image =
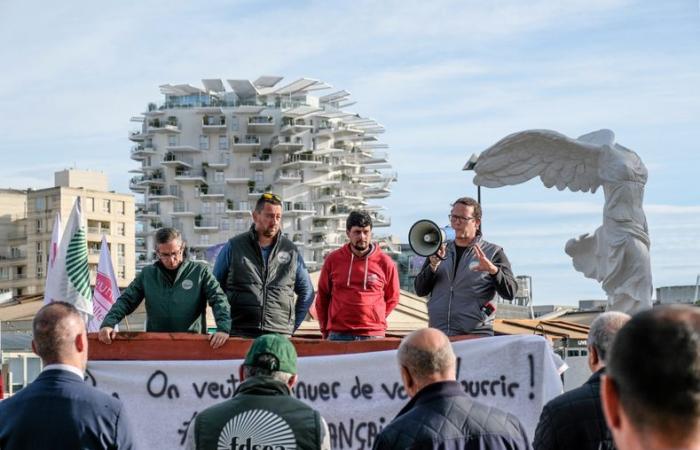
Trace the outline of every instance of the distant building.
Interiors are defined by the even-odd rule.
[[[656,288],[656,298],[658,303],[663,304],[683,303],[690,304],[700,302],[700,287],[697,283],[696,285],[685,285],[660,287]],[[700,283],[700,276],[699,278],[699,285]]]
[[[94,286],[102,235],[106,236],[111,250],[112,260],[119,287],[126,287],[135,275],[134,226],[134,201],[132,195],[109,192],[107,176],[98,172],[74,170],[55,172],[55,187],[45,189],[21,191],[15,190],[0,190],[0,203],[3,213],[0,217],[0,293],[10,293],[12,297],[43,293],[53,226],[56,212],[60,212],[63,224],[65,226],[76,198],[81,197],[83,212],[87,219],[88,262],[91,274],[91,282]]]
[[[371,200],[387,197],[396,177],[387,161],[386,146],[378,141],[377,135],[384,132],[384,127],[374,120],[344,110],[353,103],[347,91],[340,90],[324,95],[316,94],[331,87],[321,81],[303,78],[287,84],[279,84],[283,77],[263,76],[253,81],[228,79],[228,89],[220,79],[202,79],[203,88],[186,85],[162,85],[163,104],[150,103],[146,111],[131,120],[139,123],[138,129],[131,132],[128,138],[134,143],[130,158],[141,163],[130,183],[131,190],[143,196],[143,202],[136,205],[138,268],[151,263],[154,231],[161,226],[172,226],[182,231],[195,259],[206,259],[206,250],[248,229],[251,223],[251,210],[262,192],[274,192],[283,198],[283,232],[298,246],[311,270],[320,269],[324,256],[345,243],[345,219],[351,209],[366,209],[373,217],[375,228],[390,226],[390,221]]]

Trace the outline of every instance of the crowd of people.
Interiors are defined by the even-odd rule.
[[[374,449],[621,449],[700,449],[700,309],[687,306],[660,307],[630,316],[617,312],[603,313],[592,323],[588,338],[588,364],[593,376],[581,387],[558,396],[544,406],[534,435],[530,438],[516,415],[473,400],[457,382],[457,362],[449,337],[466,334],[493,335],[491,303],[496,293],[510,299],[518,288],[503,248],[481,239],[481,208],[475,200],[466,197],[455,200],[449,216],[456,238],[427,259],[416,280],[417,294],[428,296],[429,328],[416,330],[403,339],[397,352],[398,367],[409,401],[373,442]],[[239,371],[240,383],[232,398],[199,412],[188,429],[185,444],[191,449],[268,448],[267,443],[254,442],[251,428],[240,434],[232,424],[254,419],[276,429],[274,448],[330,449],[329,427],[319,412],[291,395],[297,380],[297,352],[289,339],[299,327],[314,299],[314,291],[303,258],[294,244],[281,234],[282,201],[279,196],[267,192],[256,202],[251,229],[229,240],[218,256],[213,272],[206,265],[186,259],[184,240],[178,231],[167,227],[156,232],[157,263],[144,269],[121,295],[103,321],[98,337],[106,345],[116,338],[115,326],[146,299],[147,331],[206,333],[205,305],[212,307],[217,331],[208,336],[212,348],[222,347],[231,335],[254,339]],[[0,449],[60,448],[111,449],[139,448],[122,402],[84,383],[88,344],[85,323],[74,305],[56,301],[41,308],[34,318],[32,347],[45,366],[36,381],[0,404]],[[372,241],[372,217],[363,211],[352,211],[346,221],[347,244],[327,256],[320,274],[315,308],[323,338],[335,341],[355,341],[384,337],[387,327],[386,319],[399,301],[398,275],[393,261]]]

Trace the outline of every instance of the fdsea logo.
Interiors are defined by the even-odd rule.
[[[296,440],[293,432],[287,422],[278,415],[270,411],[258,409],[243,412],[235,416],[227,422],[220,434],[217,446],[218,450],[296,450]]]

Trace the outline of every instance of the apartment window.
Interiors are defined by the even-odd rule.
[[[230,122],[231,124],[231,130],[234,131],[238,131],[239,127],[238,120],[238,118],[234,116]]]
[[[209,236],[208,234],[204,234],[200,239],[200,244],[208,244],[209,242]]]
[[[222,230],[230,230],[231,224],[230,219],[222,219],[220,225]]]
[[[125,202],[123,201],[116,201],[117,211],[119,214],[124,215],[126,214],[125,207]]]
[[[41,233],[44,231],[43,220],[41,219],[37,219],[36,222],[36,231],[37,233]]]
[[[240,208],[238,208],[242,211],[245,211],[249,209],[249,202],[247,201],[241,201],[239,202]]]
[[[97,264],[88,264],[88,266],[90,274],[91,279],[96,277],[97,275]]]
[[[204,214],[208,214],[210,211],[210,206],[209,202],[203,202],[202,205],[202,213]]]
[[[125,244],[119,243],[117,246],[117,254],[122,257],[125,256]]]
[[[35,207],[37,211],[41,211],[45,210],[46,206],[46,202],[45,197],[36,197],[35,200]]]
[[[228,137],[225,135],[219,135],[219,149],[222,150],[227,150],[228,148]]]
[[[95,210],[94,203],[95,199],[92,197],[87,197],[85,203],[86,203],[85,208],[86,212],[94,212]]]
[[[264,183],[263,182],[263,171],[261,170],[256,170],[255,173],[254,179],[256,183],[256,185]]]
[[[125,236],[125,223],[121,222],[117,222],[117,234],[120,236]]]
[[[111,213],[111,201],[108,199],[103,199],[102,204],[102,212],[109,213]]]
[[[235,229],[237,230],[241,230],[245,227],[243,219],[239,218],[236,218],[235,221]]]
[[[168,146],[172,146],[170,147],[177,146],[178,144],[178,140],[179,136],[177,135],[168,135]]]
[[[44,277],[43,266],[43,265],[38,262],[37,264],[36,271],[36,277],[40,279]]]
[[[117,276],[122,279],[126,278],[126,266],[124,265],[120,265],[118,269],[118,273]]]
[[[218,213],[224,213],[225,211],[225,203],[223,202],[216,202],[215,205],[215,212]]]
[[[200,150],[208,150],[209,148],[209,140],[208,136],[204,135],[200,135],[199,140],[199,146]]]
[[[216,170],[214,173],[214,182],[219,183],[223,183],[225,180],[224,171],[220,170]]]

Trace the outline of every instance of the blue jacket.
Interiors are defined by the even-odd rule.
[[[41,373],[35,381],[8,399],[0,401],[0,446],[3,450],[48,449],[64,449],[68,450],[87,449],[135,449],[132,433],[122,405],[121,401],[88,385],[74,373],[62,370],[46,370]]]
[[[499,409],[481,404],[471,399],[456,381],[445,381],[431,384],[420,390],[389,425],[381,432],[374,444],[373,450],[405,450],[409,449],[422,450],[430,449],[443,450],[529,450],[530,446],[523,426],[516,417]]]

